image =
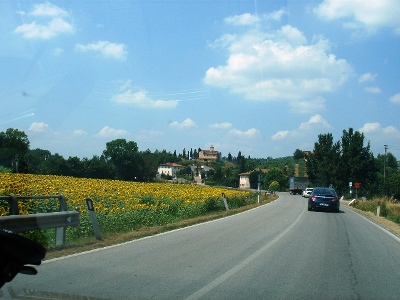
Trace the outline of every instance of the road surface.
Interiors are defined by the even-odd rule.
[[[280,199],[271,203],[243,213],[226,218],[87,253],[48,261],[38,267],[39,274],[35,276],[19,275],[1,289],[0,299],[49,299],[44,297],[59,299],[88,299],[131,299],[400,299],[400,240],[358,214],[341,205],[341,213],[317,212],[308,212],[305,198],[280,192]]]

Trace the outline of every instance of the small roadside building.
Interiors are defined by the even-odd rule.
[[[158,170],[157,173],[161,175],[164,174],[164,175],[168,175],[172,177],[175,177],[177,172],[180,170],[185,168],[184,166],[179,164],[173,163],[167,163],[165,164],[161,164],[158,166]]]
[[[250,188],[250,172],[246,172],[244,173],[240,173],[239,176],[239,188],[248,189]]]

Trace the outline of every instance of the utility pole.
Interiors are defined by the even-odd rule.
[[[384,145],[385,154],[384,157],[384,193],[386,196],[386,169],[387,153],[388,145]]]

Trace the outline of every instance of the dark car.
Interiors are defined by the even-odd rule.
[[[340,202],[335,190],[333,188],[321,187],[315,187],[311,193],[309,198],[308,199],[308,211],[319,209],[323,209],[332,210],[338,212],[340,206]]]

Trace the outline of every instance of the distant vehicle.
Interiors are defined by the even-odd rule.
[[[303,197],[308,198],[313,190],[313,188],[305,188],[307,189],[303,190],[302,195]]]
[[[308,199],[308,211],[319,209],[323,209],[332,210],[338,212],[339,212],[340,202],[336,192],[333,188],[321,187],[315,187],[311,193],[309,198]]]
[[[302,194],[302,192],[308,185],[308,178],[306,177],[299,177],[292,176],[289,180],[289,186],[290,194],[294,194],[294,195],[298,194]]]

